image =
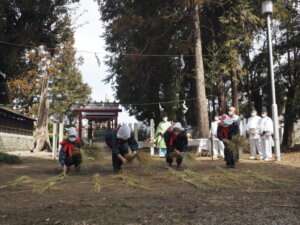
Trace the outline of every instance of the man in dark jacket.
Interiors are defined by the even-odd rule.
[[[131,130],[130,129],[127,125],[124,125],[119,128],[113,130],[107,131],[105,138],[107,146],[112,150],[112,161],[114,172],[116,173],[120,172],[122,163],[126,165],[127,161],[124,156],[129,153],[128,152],[128,147],[130,147],[133,152],[134,156],[139,148],[139,147],[137,142],[131,134]]]
[[[182,162],[182,157],[181,153],[187,151],[188,141],[188,139],[186,133],[179,122],[175,123],[165,132],[164,137],[167,148],[166,162],[168,163],[170,167],[172,167],[173,159],[174,155],[176,157],[177,167],[179,168]]]
[[[238,124],[233,121],[228,115],[222,115],[220,119],[221,121],[218,125],[218,129],[217,134],[218,138],[223,142],[225,147],[224,151],[226,164],[227,168],[235,168],[235,164],[238,158],[238,150],[230,149],[229,148],[229,144],[232,139],[233,136],[238,135],[239,135],[239,128]]]

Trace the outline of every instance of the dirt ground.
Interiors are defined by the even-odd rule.
[[[101,162],[89,161],[79,174],[72,173],[66,178],[57,177],[61,171],[60,164],[56,161],[45,159],[25,158],[22,165],[12,165],[0,164],[0,225],[36,225],[40,224],[59,225],[124,225],[170,225],[221,225],[245,225],[249,224],[264,225],[268,224],[277,225],[287,225],[300,224],[300,153],[283,154],[281,162],[266,162],[257,160],[253,161],[248,160],[246,154],[239,162],[236,169],[226,169],[222,160],[212,160],[202,157],[194,169],[167,169],[163,159],[155,158],[155,164],[148,168],[144,168],[137,164],[127,165],[123,174],[114,176],[109,158]]]

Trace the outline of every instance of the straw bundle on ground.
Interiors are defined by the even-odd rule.
[[[26,176],[22,176],[15,179],[16,180],[11,181],[4,185],[0,186],[0,189],[2,189],[15,186],[27,183],[30,183],[31,181],[30,177]]]
[[[52,189],[53,189],[54,186],[60,181],[67,179],[68,177],[63,175],[63,173],[57,176],[55,176],[42,180],[32,180],[32,184],[37,186],[37,192],[41,194]]]
[[[150,188],[146,186],[141,184],[141,180],[137,178],[137,177],[132,174],[129,174],[128,172],[125,172],[121,173],[117,174],[119,175],[114,175],[113,178],[116,178],[122,180],[122,181],[126,186],[133,187],[138,189],[147,190],[151,190]]]
[[[60,175],[58,176],[51,177],[43,180],[34,180],[27,176],[22,176],[12,181],[7,183],[6,185],[0,186],[0,189],[12,187],[20,185],[28,185],[32,186],[35,190],[36,191],[40,194],[50,190],[51,189],[55,186],[57,182],[65,179],[65,177]]]
[[[98,173],[97,173],[93,175],[92,178],[92,182],[91,182],[94,188],[94,191],[98,193],[100,193],[103,188],[103,183],[101,179],[101,175]]]

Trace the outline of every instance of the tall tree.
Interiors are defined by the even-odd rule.
[[[275,45],[275,53],[277,65],[275,72],[276,72],[277,82],[278,85],[277,90],[283,90],[286,98],[284,120],[284,126],[283,145],[290,148],[294,147],[295,142],[294,127],[294,123],[299,119],[300,115],[299,111],[300,109],[299,105],[300,85],[300,1],[295,0],[277,2],[276,13],[275,13],[277,21],[279,21],[277,29],[278,29],[277,41]],[[277,93],[277,98],[282,96]]]
[[[0,71],[6,74],[10,78],[15,77],[24,73],[24,62],[22,58],[25,52],[33,48],[29,46],[42,46],[53,48],[60,42],[68,39],[72,36],[68,11],[68,4],[72,2],[77,2],[78,0],[8,0],[0,0],[0,7]]]
[[[83,60],[81,57],[77,58],[75,56],[76,52],[71,41],[67,43],[58,45],[56,48],[56,53],[53,57],[45,51],[31,51],[27,53],[25,59],[30,69],[19,78],[11,81],[9,83],[14,102],[12,106],[14,109],[26,115],[38,118],[38,111],[44,74],[47,72],[48,76],[48,91],[47,96],[50,108],[49,111],[49,117],[56,122],[65,122],[71,126],[75,124],[76,115],[73,111],[74,108],[78,108],[86,104],[90,99],[91,88],[82,80],[82,76],[78,68],[78,66],[82,64]],[[43,70],[47,67],[47,71]]]
[[[48,94],[48,75],[47,70],[45,70],[43,76],[41,84],[41,92],[39,104],[37,125],[35,132],[35,145],[34,152],[38,152],[44,150],[45,146],[47,143],[47,139],[48,125],[47,127],[48,121],[48,117],[49,105],[47,96]]]
[[[55,121],[59,122],[63,122],[71,126],[75,126],[75,124],[77,113],[73,111],[75,108],[79,108],[87,104],[90,100],[91,88],[85,83],[83,81],[82,75],[78,68],[83,62],[83,57],[76,58],[76,52],[71,41],[70,43],[60,44],[57,48],[58,53],[53,60],[55,67],[56,72],[51,74],[49,81],[49,98],[50,108],[49,113],[50,117]]]
[[[199,137],[204,138],[209,137],[209,124],[207,106],[204,71],[202,48],[201,34],[200,27],[201,23],[200,22],[200,10],[199,12],[200,3],[192,1],[191,6],[193,9],[194,30],[194,37],[195,59],[195,64],[196,82],[197,104],[197,115],[196,113]]]

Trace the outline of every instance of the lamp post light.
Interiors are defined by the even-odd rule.
[[[273,63],[273,59],[271,31],[271,19],[270,17],[273,12],[273,4],[272,0],[263,0],[262,3],[262,12],[267,18],[267,34],[268,38],[269,58],[269,70],[271,78],[271,82],[272,100],[272,114],[274,126],[274,132],[275,152],[275,158],[276,162],[281,160],[280,151],[279,127],[278,120],[278,108],[276,103],[275,84],[274,74]]]

